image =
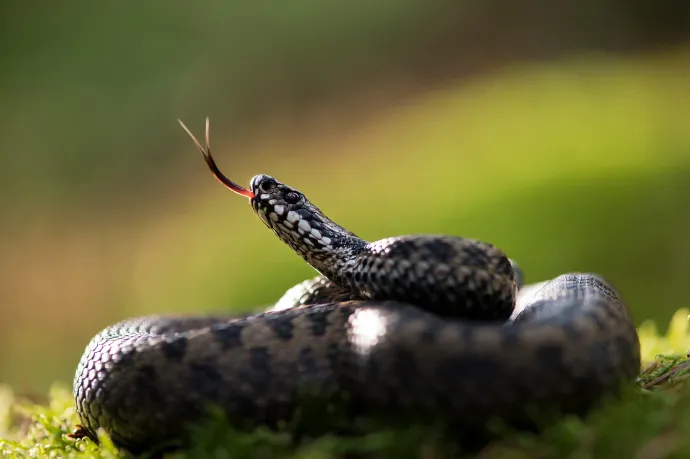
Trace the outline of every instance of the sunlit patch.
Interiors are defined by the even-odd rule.
[[[550,282],[549,281],[545,281],[527,285],[518,291],[516,298],[516,305],[510,319],[513,319],[519,315],[523,311],[527,305],[534,303],[537,299],[537,295],[541,293],[542,288]]]
[[[380,311],[373,309],[363,309],[355,312],[350,319],[350,340],[356,352],[360,354],[368,354],[374,346],[378,344],[380,338],[385,334],[387,327],[387,321],[386,317],[382,315]]]

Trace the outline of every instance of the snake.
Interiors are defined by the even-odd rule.
[[[399,421],[440,420],[459,431],[483,431],[493,418],[514,425],[529,424],[537,412],[585,415],[636,377],[641,367],[639,338],[630,311],[618,291],[600,274],[574,272],[524,286],[519,265],[493,244],[463,237],[428,234],[400,236],[369,242],[333,222],[298,190],[264,174],[253,177],[247,190],[221,174],[211,153],[208,117],[205,148],[182,122],[178,121],[200,150],[213,176],[230,190],[248,199],[261,221],[315,270],[317,275],[291,288],[270,308],[242,315],[154,315],[127,319],[103,329],[88,343],[76,370],[72,389],[83,434],[97,441],[99,429],[105,430],[116,445],[138,452],[185,437],[191,428],[204,419],[212,406],[223,412],[231,426],[277,426],[297,415],[306,400],[319,406],[338,405],[357,415],[380,415]]]

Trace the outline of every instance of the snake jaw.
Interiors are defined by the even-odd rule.
[[[202,154],[207,164],[213,175],[219,182],[232,191],[238,194],[246,197],[250,199],[254,198],[255,194],[250,190],[244,188],[231,180],[222,173],[217,166],[211,154],[210,141],[210,121],[207,116],[206,121],[205,137],[206,135],[206,147],[204,148],[182,121],[178,119],[178,122],[190,137]]]

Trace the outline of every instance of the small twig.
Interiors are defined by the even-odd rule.
[[[640,375],[645,375],[650,373],[656,369],[658,368],[658,361],[653,361],[655,362],[650,363],[645,369],[640,372]]]
[[[690,367],[690,361],[686,361],[670,370],[657,378],[649,382],[643,386],[646,389],[656,386],[663,382],[667,380],[672,376],[680,371]]]
[[[80,424],[77,424],[75,430],[72,432],[67,434],[66,436],[71,439],[77,440],[82,439],[89,436],[86,429]]]

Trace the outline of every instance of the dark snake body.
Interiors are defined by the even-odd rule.
[[[93,438],[100,427],[108,431],[116,444],[138,451],[184,436],[187,428],[202,418],[210,404],[221,408],[234,425],[275,424],[294,415],[305,395],[323,404],[340,399],[363,414],[381,412],[407,419],[438,419],[462,426],[480,427],[493,417],[517,423],[530,419],[535,410],[583,413],[638,374],[641,365],[638,335],[627,309],[615,290],[597,275],[565,274],[517,296],[516,273],[509,259],[493,245],[462,238],[442,236],[408,236],[367,243],[329,220],[299,192],[262,174],[251,181],[251,204],[266,225],[323,275],[293,288],[269,311],[244,317],[145,317],[118,323],[100,332],[87,346],[74,377],[74,397],[85,432]]]

